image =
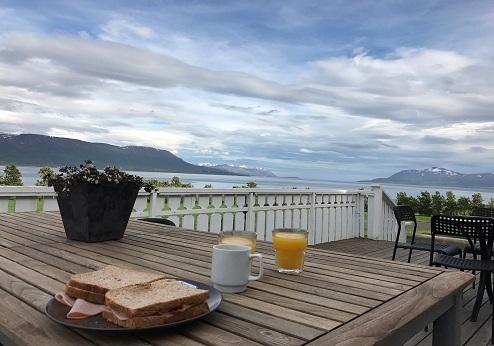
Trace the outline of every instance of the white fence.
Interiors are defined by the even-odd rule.
[[[370,193],[368,193],[368,227],[367,236],[369,239],[394,241],[396,239],[397,227],[397,223],[394,215],[393,208],[395,204],[393,201],[379,185],[373,185]],[[404,223],[400,237],[400,242],[406,242],[406,230],[407,224]]]
[[[346,191],[342,190],[254,189],[181,189],[164,188],[152,193],[140,192],[135,203],[132,217],[164,217],[172,221],[178,226],[201,231],[217,233],[223,230],[244,230],[256,232],[259,240],[271,241],[271,233],[274,228],[301,228],[309,230],[309,244],[315,244],[337,240],[364,236],[365,230],[364,208],[366,196],[369,202],[368,237],[372,239],[392,240],[396,229],[392,209],[394,204],[379,186],[373,186],[371,190]],[[55,193],[51,187],[0,187],[0,212],[41,211],[51,211],[58,210]]]

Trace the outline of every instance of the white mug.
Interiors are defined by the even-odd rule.
[[[251,250],[250,246],[230,244],[219,244],[213,246],[212,264],[211,273],[211,279],[214,287],[222,292],[229,293],[236,293],[245,291],[249,281],[258,280],[262,277],[263,269],[262,255],[258,253],[251,254]],[[251,258],[257,258],[259,261],[259,274],[256,276],[251,275]]]

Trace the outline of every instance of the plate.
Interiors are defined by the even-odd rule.
[[[222,295],[218,290],[210,286],[197,282],[185,279],[179,279],[179,280],[197,287],[201,289],[207,289],[209,292],[209,297],[207,301],[209,312],[187,319],[161,325],[139,328],[125,328],[114,324],[106,320],[100,315],[95,316],[83,319],[67,319],[66,316],[71,308],[58,302],[54,297],[47,304],[45,310],[47,316],[54,321],[63,325],[74,328],[90,330],[96,330],[116,332],[121,332],[162,328],[166,328],[186,323],[203,317],[214,311],[220,304],[222,300]]]

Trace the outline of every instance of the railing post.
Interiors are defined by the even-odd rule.
[[[158,192],[155,190],[154,190],[150,193],[150,197],[149,212],[149,217],[155,217],[156,215],[157,202],[157,198]]]
[[[0,213],[6,212],[10,211],[8,210],[9,202],[9,197],[5,196],[6,197],[2,196],[0,198]]]
[[[358,236],[362,238],[364,238],[365,223],[365,195],[361,192],[358,197],[359,199],[359,225]]]
[[[246,231],[250,231],[253,232],[254,230],[254,216],[253,212],[254,198],[254,194],[253,192],[249,192],[247,200],[247,206],[248,208],[246,216]]]
[[[378,240],[383,240],[383,231],[384,233],[383,224],[383,219],[384,215],[383,206],[383,200],[382,189],[380,185],[372,185],[371,187],[373,192],[372,205],[372,209],[371,211],[369,207],[369,216],[372,211],[372,217],[368,219],[372,221],[372,224],[369,224],[368,231],[368,238]]]
[[[316,236],[316,194],[314,191],[311,195],[310,219],[309,228],[308,233],[309,231],[309,245],[315,245],[317,237]]]
[[[409,226],[413,224],[405,221],[401,223],[402,226],[400,235],[399,240],[400,243],[406,243],[407,241],[407,226]]]
[[[367,237],[368,239],[372,239],[374,232],[374,222],[373,217],[374,219],[374,211],[373,213],[374,207],[374,197],[373,193],[369,194],[368,195],[368,203],[367,224]]]

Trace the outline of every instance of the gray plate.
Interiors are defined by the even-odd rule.
[[[201,289],[205,289],[209,290],[209,297],[207,301],[209,308],[209,312],[187,319],[166,324],[156,326],[140,328],[125,328],[114,324],[105,320],[100,315],[83,319],[75,320],[66,318],[67,313],[70,311],[70,307],[60,303],[53,297],[47,304],[45,310],[47,316],[54,321],[66,326],[81,329],[120,332],[155,329],[160,328],[166,328],[186,323],[198,319],[207,315],[216,309],[220,304],[222,300],[222,295],[218,290],[210,286],[194,281],[183,279],[180,280],[193,285]]]

